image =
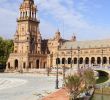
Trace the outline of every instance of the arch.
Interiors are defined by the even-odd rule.
[[[46,66],[46,62],[43,63],[43,67],[45,70]]]
[[[92,57],[91,60],[91,64],[95,64],[95,57]]]
[[[103,57],[103,64],[107,64],[107,57]]]
[[[71,64],[71,58],[68,58],[68,64]]]
[[[36,60],[36,67],[38,70],[40,66],[39,65],[40,61],[38,60],[40,59]]]
[[[85,59],[85,64],[89,64],[89,58],[87,56]]]
[[[56,58],[56,64],[60,64],[60,58]]]
[[[15,63],[14,66],[15,64],[15,69],[18,69],[18,60],[16,59],[14,63]]]
[[[109,58],[109,65],[110,63],[110,56]]]
[[[77,64],[77,58],[74,58],[74,64]]]
[[[66,59],[64,58],[62,58],[62,64],[65,64],[66,63]]]
[[[83,57],[79,58],[79,64],[83,64],[83,58],[81,58]]]
[[[8,67],[10,70],[10,62],[8,62]]]
[[[26,66],[26,63],[24,61],[23,63],[23,67],[25,70]]]
[[[99,57],[97,57],[97,64],[101,64],[101,58]]]
[[[29,68],[33,67],[32,66],[32,63],[30,61],[29,63]]]

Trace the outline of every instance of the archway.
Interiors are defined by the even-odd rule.
[[[109,58],[109,65],[110,63],[110,56]]]
[[[26,65],[25,61],[23,64],[23,68],[25,69]]]
[[[15,63],[15,69],[18,69],[18,60],[16,58]]]
[[[103,57],[103,64],[107,64],[107,57]]]
[[[46,62],[45,61],[43,67],[45,70],[46,66]]]
[[[36,68],[39,69],[39,60],[40,59],[36,60]]]
[[[77,58],[74,58],[74,64],[77,64]]]
[[[66,63],[66,59],[64,58],[62,58],[62,64],[65,64]]]
[[[97,57],[97,64],[101,64],[101,58],[99,57]]]
[[[68,58],[68,64],[71,64],[71,58]]]
[[[8,62],[8,67],[10,70],[10,62]]]
[[[60,58],[56,58],[56,64],[60,64]]]
[[[85,59],[85,64],[89,64],[89,58],[87,56]]]
[[[33,68],[32,67],[32,63],[30,61],[29,63],[29,69]]]
[[[83,64],[83,59],[82,56],[79,60],[79,64]]]
[[[95,64],[95,58],[93,56],[91,59],[91,64]]]

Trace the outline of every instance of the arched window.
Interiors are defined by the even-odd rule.
[[[71,58],[68,58],[68,64],[71,64]]]
[[[97,64],[101,64],[101,58],[99,57],[97,57]]]
[[[82,56],[79,60],[79,64],[83,64],[83,59]]]
[[[85,59],[85,64],[89,64],[89,58],[87,56]]]
[[[74,58],[74,64],[77,64],[77,58]]]
[[[64,58],[62,58],[62,64],[65,64],[66,63],[66,59]]]

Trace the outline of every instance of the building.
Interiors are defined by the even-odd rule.
[[[38,68],[41,67],[45,68],[46,64],[47,60],[46,62],[47,56],[44,54],[42,54],[41,45],[41,39],[42,41],[41,35],[39,29],[39,23],[40,23],[36,15],[37,9],[36,5],[34,4],[34,0],[23,0],[23,2],[20,6],[20,13],[19,11],[20,15],[19,18],[17,20],[17,28],[14,38],[14,49],[13,53],[10,54],[7,64],[7,69],[5,70],[9,70],[11,68],[19,70],[24,69]]]
[[[36,12],[37,12],[37,8],[34,3],[34,0],[23,0],[23,2],[20,6],[20,15],[17,20],[17,29],[14,38],[14,49],[13,53],[11,53],[7,62],[7,66],[6,69],[7,71],[11,69],[18,70],[36,69],[50,67],[56,67],[56,60],[58,60],[59,66],[59,67],[63,67],[64,66],[68,67],[81,66],[79,67],[86,66],[109,66],[110,64],[110,39],[106,40],[102,40],[86,41],[77,41],[76,36],[73,36],[71,40],[66,40],[61,37],[61,34],[59,30],[56,32],[54,37],[52,38],[54,39],[47,39],[43,40],[41,36],[41,34],[39,28],[40,21],[38,20]]]

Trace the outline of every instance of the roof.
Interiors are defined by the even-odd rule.
[[[78,47],[78,45],[81,49],[90,48],[97,48],[110,47],[110,39],[106,39],[108,40],[98,40],[84,41],[68,41],[63,44],[60,49],[72,49],[70,48],[74,49],[77,49]]]

